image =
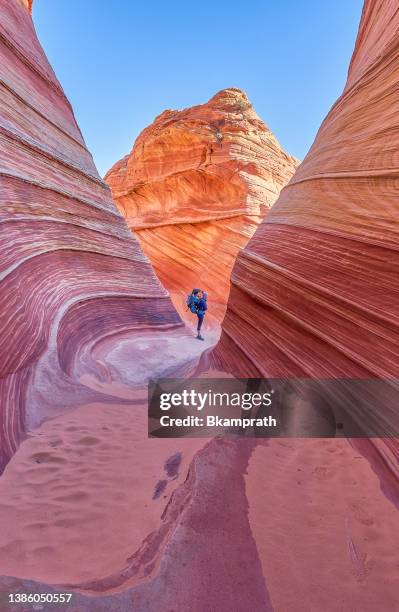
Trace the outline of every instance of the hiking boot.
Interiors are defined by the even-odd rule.
[[[203,342],[204,338],[201,334],[198,334],[196,338],[197,339],[202,340]]]

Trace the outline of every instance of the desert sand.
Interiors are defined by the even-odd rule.
[[[76,584],[105,578],[124,569],[129,559],[150,533],[158,529],[163,511],[174,489],[185,479],[188,466],[195,452],[205,444],[204,440],[147,440],[146,403],[139,400],[137,404],[106,405],[94,404],[80,407],[63,416],[47,421],[26,440],[8,465],[0,481],[0,541],[1,573],[53,584]],[[168,461],[174,458],[174,468],[168,472]]]

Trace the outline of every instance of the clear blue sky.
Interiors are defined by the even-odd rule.
[[[35,0],[33,14],[39,38],[74,109],[78,122],[102,176],[116,160],[130,151],[135,138],[165,108],[182,108],[204,102],[221,89],[235,85],[245,90],[259,115],[270,127],[286,150],[300,158],[304,157],[322,120],[343,88],[361,14],[362,0],[196,0]]]

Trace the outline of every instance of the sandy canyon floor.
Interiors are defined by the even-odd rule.
[[[93,607],[84,608],[102,611],[103,597],[120,595],[157,578],[165,552],[185,521],[190,536],[182,549],[201,558],[206,552],[208,569],[199,574],[180,557],[173,571],[187,575],[193,590],[228,587],[236,564],[244,563],[247,548],[254,545],[255,560],[242,571],[247,584],[235,587],[246,597],[246,590],[265,590],[266,594],[254,595],[256,609],[283,611],[335,610],[368,611],[395,609],[397,593],[399,515],[395,506],[381,493],[379,480],[366,459],[348,440],[236,440],[224,442],[201,439],[147,439],[146,386],[131,388],[130,350],[137,355],[136,340],[122,337],[99,355],[111,373],[107,384],[88,378],[87,385],[122,398],[120,403],[87,403],[47,421],[28,435],[0,478],[0,574],[84,592]],[[171,338],[170,352],[175,354],[175,371],[185,371],[216,338],[210,335],[205,347],[186,329],[175,347]],[[159,338],[150,335],[140,340],[144,367],[151,355],[153,370],[163,373],[153,348]],[[226,574],[220,573],[220,556],[226,545],[222,537],[224,520],[230,527],[231,569],[228,555],[223,561]],[[189,473],[197,460],[202,467],[203,484],[191,484]],[[179,507],[179,498],[190,485],[196,492]],[[193,594],[192,610],[204,610],[206,598],[196,601]],[[228,597],[221,598],[218,610],[232,609]],[[176,610],[186,609],[182,596],[176,595]],[[208,498],[197,493],[200,486],[208,486]],[[177,516],[168,517],[169,508],[177,504]],[[242,456],[236,465],[230,456],[233,451]],[[237,610],[245,609],[238,592]],[[210,525],[220,525],[210,539]],[[225,462],[223,470],[216,467],[220,457]],[[149,542],[154,549],[144,561]],[[254,586],[247,580],[252,571]],[[137,609],[154,609],[140,604]],[[228,502],[232,495],[237,507]]]

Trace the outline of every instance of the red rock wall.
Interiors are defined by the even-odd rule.
[[[165,323],[178,325],[180,321],[163,289],[111,199],[110,189],[99,177],[75,120],[72,110],[37,40],[29,11],[31,3],[20,0],[2,0],[0,8],[0,216],[2,227],[0,242],[1,257],[0,328],[0,404],[1,408],[0,451],[1,468],[16,448],[25,428],[26,410],[34,406],[30,398],[34,389],[53,401],[60,401],[60,393],[56,388],[61,376],[65,375],[64,385],[74,383],[73,365],[85,348],[85,344],[118,329],[133,329],[142,324],[142,303],[146,302],[146,325],[157,327]],[[47,365],[46,380],[37,381],[36,364],[48,351],[50,340],[53,344],[53,355]],[[80,310],[85,321],[85,335],[69,329],[67,321]],[[41,406],[36,404],[34,409],[40,412]],[[60,373],[51,379],[51,372]]]
[[[223,318],[229,290],[230,273],[238,252],[249,240],[261,220],[293,173],[298,163],[296,159],[284,152],[274,136],[257,115],[244,92],[231,88],[220,92],[205,104],[178,111],[166,110],[138,136],[131,153],[115,164],[105,177],[112,190],[115,201],[131,229],[135,232],[161,280],[170,292],[177,308],[182,316],[186,314],[185,295],[196,285],[209,291],[211,307],[207,319],[220,322]]]
[[[399,256],[399,155],[398,98],[399,58],[398,48],[399,14],[394,0],[366,0],[358,37],[344,91],[325,119],[307,156],[246,248],[240,253],[232,275],[232,287],[221,340],[210,360],[218,367],[239,374],[261,374],[267,376],[358,377],[399,375],[399,295],[398,286]]]

